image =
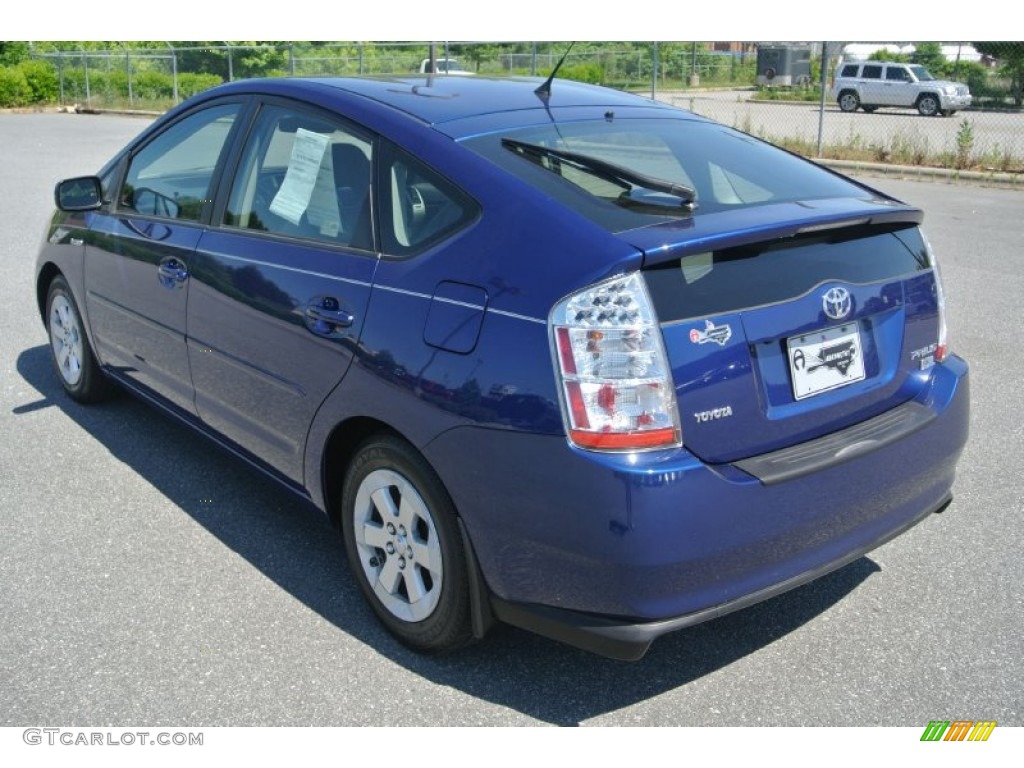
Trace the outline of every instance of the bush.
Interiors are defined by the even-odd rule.
[[[19,63],[17,67],[23,74],[31,93],[31,103],[52,103],[57,101],[59,97],[59,82],[57,73],[52,65],[46,61],[30,60]]]
[[[605,73],[603,67],[599,64],[591,62],[564,66],[559,70],[557,76],[561,78],[576,81],[593,84],[599,84],[603,82]]]
[[[220,76],[213,74],[181,73],[178,77],[179,98],[185,99],[222,83],[222,80]]]
[[[173,95],[173,76],[159,72],[147,71],[134,74],[132,81],[133,98],[153,101],[171,99]]]
[[[996,95],[998,89],[993,87],[989,76],[990,70],[978,62],[961,62],[952,68],[949,75],[950,79],[967,84],[972,95],[976,97],[984,97]]]
[[[0,68],[0,107],[13,107],[26,105],[31,101],[32,92],[23,72],[17,68]]]

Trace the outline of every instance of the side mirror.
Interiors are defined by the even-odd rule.
[[[102,189],[100,179],[94,176],[85,176],[59,181],[55,189],[55,201],[58,208],[63,211],[73,212],[95,210],[102,206]]]

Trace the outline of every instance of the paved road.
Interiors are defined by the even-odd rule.
[[[515,725],[524,724],[647,725],[923,725],[932,719],[995,719],[1002,725],[1024,725],[1024,592],[1021,392],[1024,357],[1019,353],[1024,289],[1024,192],[880,180],[877,184],[928,210],[927,229],[945,268],[953,346],[973,363],[973,431],[949,510],[833,575],[755,607],[658,641],[644,660],[633,665],[607,661],[510,628],[496,632],[482,644],[453,657],[423,658],[406,651],[380,630],[347,574],[331,529],[312,511],[211,445],[127,396],[97,407],[84,408],[64,399],[49,364],[45,335],[32,299],[32,263],[58,177],[91,171],[144,124],[127,118],[0,114],[0,198],[6,202],[0,230],[0,581],[0,725]]]
[[[916,110],[882,109],[870,115],[863,112],[842,113],[833,102],[826,103],[823,124],[823,136],[826,144],[865,147],[881,146],[891,151],[895,145],[924,151],[929,154],[957,151],[957,135],[963,120],[969,121],[973,138],[971,154],[977,156],[988,154],[989,164],[997,164],[1004,152],[1015,158],[1018,164],[1024,159],[1024,114],[972,111],[960,112],[949,118],[926,118],[917,114]],[[709,91],[692,93],[668,92],[658,94],[659,99],[764,138],[797,138],[816,143],[819,123],[819,105],[814,103],[751,102],[752,91]]]

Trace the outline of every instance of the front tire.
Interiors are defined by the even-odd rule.
[[[454,506],[435,472],[412,446],[396,437],[384,435],[369,439],[358,450],[346,473],[341,499],[342,531],[349,565],[363,593],[381,622],[405,645],[422,652],[447,652],[472,641],[467,560],[458,528]]]
[[[84,403],[98,402],[109,394],[110,384],[100,369],[84,329],[84,324],[73,295],[65,279],[58,274],[50,283],[47,294],[46,306],[47,328],[50,342],[51,358],[65,392],[76,401]]]
[[[938,99],[934,95],[926,94],[919,98],[917,105],[918,110],[920,115],[928,117],[934,116],[938,114],[940,110],[940,105]]]
[[[860,104],[859,98],[855,92],[851,91],[843,91],[838,98],[838,105],[843,112],[855,112],[858,108]]]

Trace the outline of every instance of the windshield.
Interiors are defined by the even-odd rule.
[[[615,233],[673,218],[682,218],[748,206],[840,196],[866,196],[861,188],[757,139],[722,125],[686,118],[607,119],[549,124],[466,139],[465,145],[569,207]],[[692,194],[694,206],[683,205]]]
[[[923,82],[934,81],[936,78],[930,74],[928,70],[924,67],[919,65],[911,65],[910,69],[918,80]]]

